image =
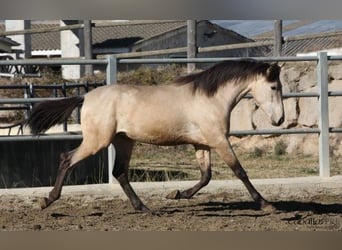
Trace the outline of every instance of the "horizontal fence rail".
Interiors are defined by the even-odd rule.
[[[317,62],[317,76],[319,89],[317,93],[313,92],[289,93],[284,93],[283,98],[300,98],[313,97],[318,98],[319,104],[319,128],[313,128],[281,129],[249,130],[231,131],[230,134],[235,136],[273,134],[279,135],[284,134],[319,134],[319,140],[320,176],[325,177],[330,176],[329,155],[329,133],[342,133],[342,128],[335,128],[329,127],[328,106],[328,96],[335,97],[342,96],[342,91],[328,91],[328,77],[327,73],[328,65],[328,61],[342,60],[342,56],[328,56],[326,52],[321,52],[316,56],[286,57],[263,57],[251,58],[255,60],[271,62],[276,61],[280,62],[303,61],[313,61]],[[168,58],[141,59],[129,58],[117,58],[113,56],[109,56],[105,59],[62,59],[40,60],[36,59],[26,60],[0,61],[0,65],[73,65],[98,64],[106,65],[106,84],[115,83],[117,78],[117,64],[162,64],[185,63],[210,63],[219,62],[227,60],[240,60],[245,58],[193,58],[189,59],[181,58],[176,58],[172,59]],[[64,134],[52,135],[32,136],[28,135],[14,136],[1,136],[0,141],[48,140],[81,139],[83,135],[72,133],[62,133]],[[1,98],[0,104],[32,104],[57,98]],[[115,153],[112,147],[108,148],[109,173],[111,173],[115,156]],[[109,183],[113,182],[113,178],[109,178]],[[252,95],[247,95],[246,98],[252,98]]]
[[[198,53],[218,51],[234,49],[243,48],[248,48],[264,46],[274,46],[274,38],[266,38],[268,39],[251,42],[238,43],[226,45],[211,46],[205,47],[196,47]],[[85,29],[86,25],[83,23],[79,24],[73,24],[64,26],[60,26],[44,28],[28,29],[22,30],[4,31],[0,31],[0,36],[18,35],[29,34],[33,34],[53,32],[60,32],[66,30],[72,30]],[[117,55],[118,58],[125,58],[140,57],[157,55],[161,55],[173,53],[183,53],[187,51],[187,47],[181,47],[177,48],[149,51],[122,53]],[[327,32],[321,32],[316,34],[302,35],[298,35],[283,37],[283,43],[286,43],[292,41],[308,39],[312,39],[328,37],[341,35],[342,33],[341,31],[329,31]],[[128,26],[126,25],[146,24],[155,23],[155,21],[151,21],[147,20],[143,21],[131,21],[123,23],[118,23],[108,22],[103,23],[91,22],[90,23],[91,28],[102,27],[120,26],[123,25]],[[159,20],[158,23],[177,22],[185,22],[185,20],[177,20],[163,21]]]

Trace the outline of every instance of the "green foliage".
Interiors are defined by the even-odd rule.
[[[277,142],[274,148],[274,153],[277,157],[278,156],[286,154],[286,150],[287,146],[285,142],[281,140]]]
[[[120,72],[118,75],[118,82],[124,84],[150,85],[166,83],[173,80],[177,76],[181,75],[184,70],[183,68],[177,65],[168,65],[170,66],[150,67],[142,66],[135,70],[127,72]]]

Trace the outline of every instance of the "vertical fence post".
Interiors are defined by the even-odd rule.
[[[107,85],[111,84],[115,84],[117,80],[117,60],[115,56],[107,56],[107,62],[108,60],[106,71],[106,83]],[[116,183],[118,182],[114,179],[112,174],[114,165],[115,157],[115,149],[114,147],[111,143],[108,147],[108,184]]]
[[[187,57],[190,58],[195,58],[197,53],[197,26],[196,20],[187,20]],[[196,68],[196,64],[194,63],[188,63],[187,65],[187,69],[188,73],[192,73],[195,69]]]
[[[92,49],[92,21],[90,20],[83,20],[84,26],[83,30],[84,48],[84,54],[86,59],[91,59],[93,58]],[[85,75],[88,76],[92,76],[93,74],[93,65],[91,64],[86,64],[85,67]]]
[[[63,97],[67,97],[67,86],[65,81],[63,84],[62,82],[61,89],[62,87],[61,91],[62,90]],[[68,131],[68,125],[66,120],[63,124],[63,131],[66,132]]]
[[[283,40],[282,33],[282,20],[276,20],[274,24],[274,41],[273,52],[273,56],[278,57],[276,56],[281,56]]]
[[[28,119],[29,115],[30,114],[32,109],[32,105],[28,104],[24,105],[27,107],[25,114],[24,113],[25,119]],[[30,98],[29,93],[28,95],[29,89],[28,83],[25,83],[24,93],[24,97],[25,99]]]
[[[319,52],[318,54],[317,77],[318,81],[319,95],[319,126],[320,130],[319,139],[319,173],[321,177],[330,177],[329,152],[329,117],[328,94],[328,61],[327,52]]]

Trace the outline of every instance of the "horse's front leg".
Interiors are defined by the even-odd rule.
[[[137,195],[130,184],[128,178],[128,169],[133,147],[134,147],[134,142],[126,136],[118,134],[114,137],[113,144],[116,151],[116,155],[113,173],[114,176],[118,181],[123,190],[129,199],[133,207],[136,211],[147,212],[151,212],[143,203]]]
[[[265,199],[262,196],[255,188],[250,181],[245,171],[241,165],[234,152],[228,139],[224,139],[219,145],[215,145],[215,147],[214,147],[216,151],[225,162],[232,170],[237,177],[242,181],[251,195],[254,201],[258,202],[261,206],[262,209],[266,211],[271,211],[275,210],[273,206]]]
[[[183,191],[176,190],[167,195],[166,198],[171,199],[189,199],[194,195],[202,188],[208,184],[211,178],[211,165],[210,152],[210,148],[206,146],[203,146],[195,145],[196,154],[196,158],[200,168],[201,174],[201,178],[199,182],[194,186],[193,187]]]

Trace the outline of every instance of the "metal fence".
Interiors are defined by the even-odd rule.
[[[338,60],[342,60],[342,56],[328,56],[326,52],[321,52],[316,56],[294,57],[258,57],[252,59],[271,62],[274,61],[284,62],[295,61],[313,61],[317,62],[317,69],[318,93],[292,93],[284,94],[284,98],[296,98],[317,97],[318,101],[319,119],[318,128],[304,128],[282,129],[248,130],[231,131],[229,135],[251,135],[274,134],[319,134],[319,140],[318,146],[319,156],[319,175],[322,177],[330,177],[329,148],[329,133],[342,133],[342,128],[335,128],[329,127],[329,112],[328,108],[329,96],[342,96],[342,91],[328,91],[328,61]],[[37,65],[41,64],[48,65],[84,65],[89,64],[106,65],[106,84],[115,84],[117,77],[117,64],[148,64],[193,63],[203,63],[218,62],[226,60],[241,60],[241,58],[198,58],[186,59],[182,58],[174,59],[167,58],[149,59],[119,59],[109,55],[106,59],[70,59],[48,60],[28,60],[0,61],[0,65]],[[64,134],[62,135],[44,135],[39,137],[35,137],[27,135],[17,136],[1,136],[0,141],[15,141],[38,140],[53,140],[76,139],[82,138],[82,135],[76,135]],[[31,104],[51,99],[52,98],[6,98],[0,100],[0,104]],[[109,183],[115,182],[111,174],[115,157],[115,151],[112,145],[108,149],[108,169]]]
[[[18,90],[23,92],[24,99],[34,99],[34,102],[39,102],[47,99],[36,97],[38,92],[42,90],[46,92],[50,91],[50,98],[55,99],[63,97],[67,97],[69,91],[74,90],[76,95],[81,95],[88,92],[97,87],[105,85],[105,82],[94,82],[90,83],[87,81],[83,83],[67,83],[39,84],[34,84],[30,83],[20,84],[0,85],[0,90]],[[11,103],[7,102],[7,104],[17,104],[14,106],[0,106],[0,110],[25,110],[24,118],[28,118],[33,106],[33,103],[28,103],[21,98],[10,98]],[[78,106],[77,111],[76,119],[79,124],[80,122],[80,108]],[[64,122],[63,127],[64,132],[67,132],[67,122]],[[9,133],[12,131],[10,129]]]

